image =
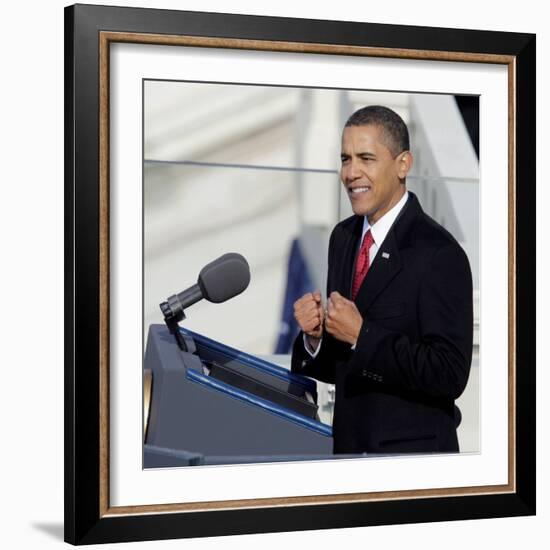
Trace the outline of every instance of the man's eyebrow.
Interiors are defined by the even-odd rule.
[[[356,154],[356,156],[363,157],[377,158],[376,154],[368,151],[364,151],[366,152],[360,152]],[[342,151],[340,156],[342,157],[340,158],[349,158],[351,155],[349,153],[345,152]]]

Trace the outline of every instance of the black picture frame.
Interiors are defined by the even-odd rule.
[[[76,5],[65,8],[65,485],[65,540],[73,544],[83,544],[239,534],[531,515],[535,514],[535,428],[535,145],[536,127],[535,94],[536,36],[531,34],[390,25],[86,5]],[[108,59],[100,57],[108,52],[109,41],[133,41],[140,34],[152,44],[180,36],[240,42],[239,47],[273,51],[272,43],[291,45],[288,51],[316,51],[318,45],[346,48],[370,48],[369,55],[410,57],[420,59],[491,60],[506,64],[510,72],[510,148],[513,213],[509,222],[512,243],[510,312],[513,318],[514,361],[510,369],[510,427],[514,442],[509,455],[513,466],[508,486],[493,494],[443,494],[394,499],[327,503],[291,501],[288,505],[157,511],[149,515],[138,507],[121,511],[111,508],[105,487],[108,441],[104,439],[108,395],[105,376],[108,365],[108,330],[102,321],[109,312],[104,293],[108,280],[108,199],[100,187],[108,169],[108,137],[105,133],[106,106],[102,104],[102,87],[108,80]]]

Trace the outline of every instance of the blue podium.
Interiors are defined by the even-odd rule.
[[[296,375],[283,368],[185,329],[179,329],[187,351],[182,351],[166,325],[150,325],[144,362],[145,398],[146,411],[144,445],[144,468],[150,468],[214,464],[221,464],[334,458],[331,427],[320,422],[318,417],[316,383],[311,379]]]

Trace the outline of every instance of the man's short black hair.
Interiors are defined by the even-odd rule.
[[[385,144],[391,152],[394,157],[402,152],[410,149],[408,128],[402,118],[394,111],[386,107],[378,105],[364,107],[358,110],[351,115],[346,122],[345,127],[356,126],[376,125],[380,127],[382,131],[382,135]]]

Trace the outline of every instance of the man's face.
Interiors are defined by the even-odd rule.
[[[388,146],[383,142],[383,138],[379,127],[374,125],[352,126],[344,128],[342,139],[341,166],[340,174],[341,180],[348,193],[353,211],[356,215],[367,216],[371,225],[375,223],[398,202],[405,192],[405,185],[400,183],[400,179],[404,179],[411,166],[412,158],[409,152],[402,152],[394,158]]]

